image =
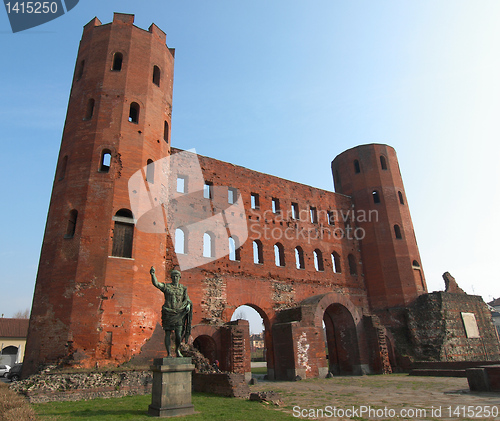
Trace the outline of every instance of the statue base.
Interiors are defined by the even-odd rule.
[[[191,358],[178,358],[166,358],[154,359],[151,369],[153,373],[152,398],[152,402],[148,410],[148,415],[159,417],[167,417],[194,414],[194,407],[191,402],[192,386],[192,373],[194,369]]]

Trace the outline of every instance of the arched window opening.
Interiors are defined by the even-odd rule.
[[[215,257],[215,241],[214,234],[210,232],[206,232],[203,236],[203,256],[208,258]]]
[[[254,240],[253,243],[253,259],[255,264],[262,264],[264,263],[263,258],[263,249],[262,242],[259,240]]]
[[[169,125],[167,121],[164,121],[164,132],[163,137],[164,141],[168,143],[169,141]]]
[[[240,254],[239,241],[237,237],[235,236],[231,236],[233,237],[229,237],[229,259],[232,261],[240,261]]]
[[[356,174],[361,172],[360,167],[359,161],[358,160],[354,160],[354,169]]]
[[[332,252],[331,256],[332,260],[332,265],[334,273],[341,273],[341,263],[339,254],[335,252]]]
[[[275,261],[276,266],[283,267],[285,266],[285,262],[284,249],[283,245],[281,243],[277,243],[274,245]]]
[[[394,225],[394,230],[396,239],[402,239],[402,235],[400,226],[397,224]]]
[[[92,119],[94,111],[95,101],[93,98],[90,98],[87,103],[87,106],[84,120],[88,120]]]
[[[373,200],[375,204],[381,203],[380,202],[380,196],[378,192],[379,191],[374,190],[372,193],[373,196]]]
[[[129,115],[128,121],[136,124],[138,123],[139,119],[140,106],[136,102],[132,102],[130,106]]]
[[[73,238],[75,233],[78,214],[77,210],[74,209],[70,211],[67,224],[66,233],[64,237],[65,238]]]
[[[113,61],[112,70],[115,71],[121,71],[122,67],[123,58],[123,54],[119,52],[118,52],[114,54]]]
[[[153,83],[158,86],[160,86],[160,81],[161,71],[159,67],[155,65],[153,69]]]
[[[134,231],[134,219],[131,211],[127,209],[120,209],[113,218],[114,222],[112,252],[112,256],[116,257],[131,258],[132,256],[132,251]]]
[[[298,269],[305,269],[304,254],[303,249],[299,246],[298,245],[295,249],[295,253],[296,267]]]
[[[153,161],[150,158],[147,162],[146,173],[146,181],[152,184],[154,184],[155,165]]]
[[[187,238],[188,240],[187,232],[182,228],[177,228],[175,231],[175,253],[178,254],[187,254]]]
[[[65,176],[67,168],[68,157],[66,154],[62,159],[59,172],[59,180],[63,180]]]
[[[101,153],[101,157],[99,169],[99,172],[109,172],[110,167],[111,163],[111,151],[107,149],[104,149]]]
[[[77,71],[76,76],[76,80],[78,81],[82,78],[85,64],[85,60],[82,60],[79,65]]]
[[[387,164],[385,156],[381,155],[380,156],[380,162],[382,170],[387,170]]]
[[[418,261],[414,260],[413,259],[412,266],[415,269],[420,269],[420,265]]]
[[[400,204],[402,205],[406,204],[404,202],[404,199],[401,191],[398,191],[398,195]]]
[[[319,249],[315,249],[313,253],[314,257],[314,263],[316,271],[324,271],[324,265],[322,253]]]
[[[350,275],[356,276],[357,274],[357,265],[355,257],[351,254],[348,255],[348,259],[349,269]]]

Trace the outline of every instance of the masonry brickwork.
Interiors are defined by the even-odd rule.
[[[153,24],[147,32],[133,25],[134,15],[115,14],[112,23],[102,25],[96,17],[84,27],[77,60],[37,276],[25,361],[25,375],[36,372],[41,365],[57,362],[89,368],[102,365],[149,361],[155,357],[163,357],[160,312],[163,297],[150,283],[149,268],[154,265],[158,279],[169,281],[169,271],[195,256],[198,263],[183,271],[181,282],[186,285],[194,307],[191,341],[210,359],[220,361],[221,369],[247,375],[250,371],[250,342],[247,322],[230,322],[232,314],[241,304],[253,307],[262,317],[269,378],[307,378],[339,373],[388,372],[396,364],[399,336],[390,334],[407,326],[406,311],[415,301],[428,292],[395,150],[387,145],[361,145],[338,155],[331,164],[336,192],[325,191],[203,156],[196,156],[203,178],[213,191],[206,197],[193,191],[193,180],[182,178],[185,191],[175,193],[175,200],[162,204],[162,197],[175,180],[162,181],[165,177],[184,177],[167,173],[164,158],[187,159],[184,151],[171,147],[170,138],[173,80],[174,50],[166,46],[166,34]],[[204,236],[189,231],[189,218],[208,216],[223,215],[227,230],[209,233],[215,250],[227,248],[229,233],[235,244],[234,251],[204,258]],[[152,208],[139,215],[133,202],[138,190],[129,191],[129,180],[137,176]],[[176,254],[176,230],[183,229],[185,250]],[[192,198],[188,215],[180,211],[185,193]],[[229,225],[236,218],[246,228],[234,234]],[[169,225],[169,212],[177,210],[177,225]]]

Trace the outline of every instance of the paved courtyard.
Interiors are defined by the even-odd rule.
[[[500,420],[500,393],[471,393],[468,388],[467,379],[463,378],[409,376],[405,374],[395,374],[391,375],[361,376],[339,376],[329,379],[315,379],[292,382],[261,382],[251,387],[251,391],[265,391],[272,390],[281,394],[284,402],[282,410],[299,418],[335,419],[340,420],[356,419],[361,420],[377,419],[440,420],[448,419],[461,420],[495,419]]]

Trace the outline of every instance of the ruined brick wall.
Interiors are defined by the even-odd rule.
[[[409,332],[414,350],[414,356],[416,360],[452,361],[495,361],[499,359],[499,345],[491,319],[491,315],[481,297],[457,293],[433,292],[433,293],[420,296],[409,310],[408,322]],[[479,337],[467,337],[463,319],[461,313],[470,313],[474,314],[479,332]]]

